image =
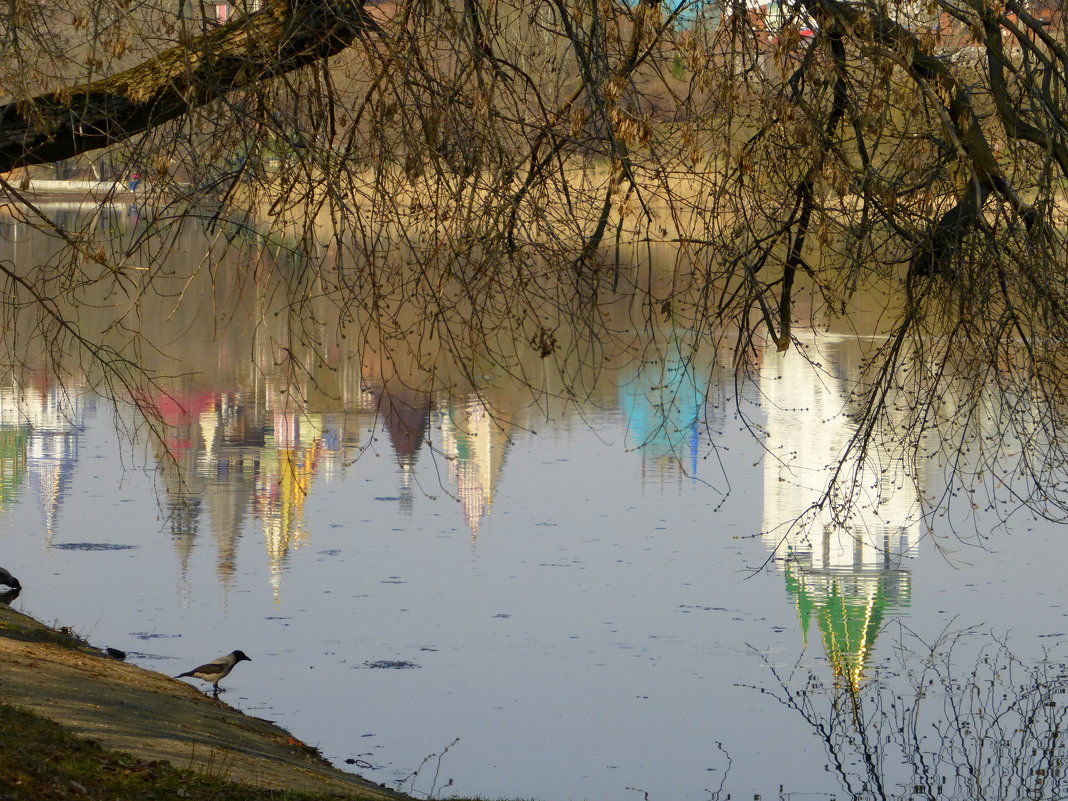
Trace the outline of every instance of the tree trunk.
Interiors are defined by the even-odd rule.
[[[117,142],[173,119],[230,91],[285,73],[337,53],[350,45],[360,33],[377,29],[377,25],[364,8],[362,0],[274,0],[262,10],[222,26],[188,43],[166,50],[153,59],[100,81],[0,106],[0,174],[18,167],[54,162]]]

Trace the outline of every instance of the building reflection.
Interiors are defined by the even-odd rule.
[[[219,380],[218,385],[161,390],[141,404],[156,426],[161,486],[184,589],[200,535],[210,536],[218,581],[227,595],[236,578],[239,538],[252,529],[259,530],[273,597],[281,599],[287,562],[312,536],[304,519],[308,501],[320,486],[343,478],[348,468],[373,443],[386,442],[396,459],[401,512],[412,510],[417,462],[423,456],[444,461],[445,488],[458,501],[469,536],[477,539],[490,516],[517,425],[523,425],[521,400],[499,391],[432,392],[399,377],[370,379],[344,370],[330,393],[309,401],[307,388],[290,386],[260,364],[253,380]],[[860,355],[843,340],[826,346],[817,369],[796,354],[767,356],[761,374],[770,455],[765,461],[764,527],[807,637],[816,630],[839,678],[858,683],[885,616],[909,606],[911,593],[909,558],[915,554],[917,488],[891,453],[873,444],[861,460],[845,451],[854,430],[849,420],[849,375],[854,374]],[[615,374],[615,414],[628,421],[628,440],[645,478],[696,475],[698,448],[707,420],[710,379],[696,369],[681,338],[666,339],[672,345]],[[44,530],[50,541],[76,461],[83,413],[81,396],[44,381],[0,389],[0,505],[9,507],[29,479],[39,499]],[[856,480],[848,507],[838,499],[813,507],[843,452]]]
[[[238,541],[248,522],[255,521],[263,538],[273,596],[280,600],[282,579],[289,554],[308,540],[303,513],[314,483],[338,480],[352,450],[358,448],[360,425],[349,425],[344,412],[318,413],[281,404],[273,407],[266,399],[279,395],[268,390],[260,393],[234,390],[161,393],[153,402],[165,431],[160,457],[172,533],[181,564],[184,587],[190,558],[200,531],[202,514],[207,511],[216,552],[216,573],[225,590],[231,586],[235,572]]]
[[[168,529],[178,559],[180,595],[188,599],[192,557],[206,536],[214,552],[214,569],[225,598],[236,582],[239,539],[254,527],[262,539],[272,593],[280,601],[289,555],[310,540],[304,512],[317,487],[340,479],[368,446],[386,441],[397,462],[400,511],[410,514],[417,490],[416,467],[421,454],[443,461],[444,488],[458,503],[467,532],[477,540],[491,511],[523,409],[523,397],[499,391],[435,392],[419,389],[410,381],[348,375],[329,395],[309,401],[307,387],[292,387],[268,371],[266,361],[255,370],[256,380],[221,380],[217,386],[175,386],[138,399],[159,468],[158,481]],[[44,382],[0,388],[0,509],[11,506],[29,481],[37,492],[46,539],[50,544],[79,453],[78,447],[88,390]],[[678,346],[660,359],[647,359],[641,369],[625,373],[615,389],[619,410],[629,421],[629,445],[641,461],[642,477],[696,474],[696,444],[705,421],[704,386]]]
[[[409,515],[418,501],[420,459],[438,462],[427,472],[454,502],[471,539],[485,536],[516,431],[537,429],[545,421],[585,421],[594,402],[597,414],[627,421],[629,456],[647,484],[696,476],[702,442],[707,446],[709,371],[695,366],[694,339],[685,329],[633,327],[631,302],[624,296],[598,305],[595,317],[612,331],[593,361],[574,357],[595,344],[582,309],[553,328],[552,359],[506,328],[499,334],[517,350],[498,354],[486,345],[496,332],[441,331],[419,304],[398,303],[384,329],[349,319],[331,299],[311,300],[303,295],[302,272],[261,241],[217,248],[215,235],[188,224],[165,240],[168,270],[152,277],[153,289],[117,302],[109,285],[87,287],[77,306],[62,309],[121,353],[130,347],[128,322],[141,321],[143,367],[158,381],[132,393],[146,421],[136,424],[158,465],[158,486],[185,596],[194,554],[205,546],[213,552],[214,571],[226,597],[236,581],[240,538],[255,536],[268,564],[272,594],[281,599],[287,561],[310,540],[308,502],[323,485],[342,479],[362,452],[388,448],[397,462],[399,511]],[[46,535],[51,538],[77,455],[80,410],[62,410],[60,395],[16,401],[19,391],[0,392],[0,506],[11,506],[29,478],[38,491]],[[151,226],[136,208],[69,205],[47,208],[65,230],[98,234],[106,252],[133,259],[127,249]],[[10,210],[0,210],[0,255],[25,265],[48,265],[64,253],[61,238],[41,236]],[[85,368],[38,337],[19,358],[23,364],[54,364],[76,376]],[[505,300],[479,311],[484,321],[511,319],[514,311]],[[135,255],[148,263],[161,254],[146,244]],[[448,294],[450,275],[442,274],[440,289]]]
[[[309,539],[304,510],[317,485],[338,480],[366,446],[361,432],[382,430],[397,461],[401,510],[411,511],[416,463],[424,449],[446,461],[447,487],[458,501],[471,538],[477,538],[490,512],[506,463],[519,408],[504,395],[489,398],[482,392],[435,394],[398,379],[365,382],[349,377],[334,402],[297,403],[302,392],[263,377],[259,381],[161,391],[142,404],[158,426],[161,484],[184,587],[192,555],[203,529],[211,535],[218,580],[226,592],[234,583],[239,540],[250,524],[259,528],[274,598],[280,599],[287,559]],[[760,381],[767,415],[769,457],[765,460],[764,529],[797,610],[805,639],[816,631],[838,677],[852,684],[859,682],[885,617],[910,606],[910,559],[916,553],[918,492],[898,458],[874,442],[861,458],[847,449],[855,430],[849,420],[850,380],[860,362],[856,343],[824,336],[819,368],[795,354],[766,356]],[[51,542],[78,457],[86,394],[43,379],[0,387],[0,508],[8,508],[28,484],[35,492],[47,541]],[[701,427],[706,424],[708,379],[698,375],[683,343],[676,337],[657,355],[621,372],[616,389],[619,414],[628,421],[628,445],[637,451],[644,476],[695,475]],[[851,504],[833,494],[827,503],[814,505],[844,453]]]
[[[636,453],[641,460],[643,484],[647,482],[663,483],[672,478],[696,478],[700,461],[702,433],[707,424],[706,393],[709,383],[708,375],[699,376],[695,369],[695,349],[684,331],[673,330],[668,333],[663,352],[648,353],[645,358],[624,369],[619,388],[619,408],[626,425],[627,448]]]
[[[240,538],[254,536],[261,543],[273,596],[281,600],[287,561],[314,536],[306,521],[309,500],[325,485],[340,479],[367,449],[388,448],[397,462],[398,509],[410,515],[419,498],[419,460],[440,461],[429,474],[457,504],[464,530],[473,540],[485,535],[516,431],[538,428],[544,419],[583,420],[591,397],[601,404],[596,411],[628,422],[627,447],[646,484],[696,476],[707,413],[708,371],[696,368],[689,335],[684,330],[630,331],[627,304],[598,313],[621,315],[616,334],[603,352],[609,369],[578,363],[565,369],[531,349],[513,356],[522,363],[473,367],[485,355],[455,354],[421,329],[421,309],[405,325],[420,333],[411,341],[366,338],[353,348],[332,308],[323,309],[321,328],[290,316],[288,287],[275,286],[280,270],[270,249],[212,251],[213,270],[201,271],[201,258],[174,257],[175,274],[157,277],[159,291],[138,295],[131,308],[118,308],[106,291],[69,311],[90,330],[107,331],[118,351],[130,346],[114,315],[155,322],[143,330],[157,340],[144,350],[145,368],[154,376],[182,376],[166,386],[160,380],[135,398],[145,419],[146,442],[159,467],[157,482],[178,567],[181,594],[187,598],[191,565],[198,548],[209,548],[224,599],[236,583]],[[50,542],[77,459],[82,410],[56,390],[44,385],[0,388],[0,509],[12,505],[30,480],[40,500],[43,527]],[[131,233],[147,225],[120,208],[90,213],[75,207],[50,209],[66,228],[100,233],[107,247],[121,251]],[[38,236],[17,218],[0,213],[0,251],[20,263],[46,265],[60,251],[52,238]],[[205,254],[204,234],[192,226],[183,228],[168,253]],[[587,329],[564,325],[555,330],[560,354],[589,346]],[[59,363],[64,357],[31,349],[20,359],[27,364]],[[442,355],[472,360],[462,368],[441,366]],[[512,371],[530,382],[489,379]],[[532,403],[531,387],[545,394]],[[82,367],[65,365],[72,376]]]
[[[305,543],[308,535],[304,525],[304,507],[322,458],[324,447],[324,425],[321,415],[295,412],[285,409],[274,412],[271,428],[264,441],[255,477],[251,501],[254,515],[261,525],[275,600],[279,600],[282,574],[290,552]]]
[[[51,545],[56,531],[63,499],[70,486],[77,461],[87,396],[81,387],[61,384],[38,375],[26,383],[10,382],[0,386],[0,510],[10,509],[25,483],[35,492],[47,543]]]
[[[204,500],[210,520],[212,538],[216,551],[216,572],[225,592],[231,588],[236,571],[237,543],[250,516],[259,465],[259,456],[266,442],[263,419],[254,403],[249,403],[241,391],[218,392],[211,407],[200,411],[199,420],[204,449],[197,455],[195,472],[204,477]]]
[[[861,683],[877,637],[887,617],[908,608],[911,602],[911,559],[916,556],[919,531],[918,477],[909,475],[900,457],[873,440],[862,453],[851,447],[856,430],[850,419],[850,393],[860,360],[859,343],[823,335],[819,352],[807,360],[797,353],[766,355],[760,382],[766,412],[767,454],[764,464],[764,536],[774,555],[773,563],[783,570],[787,591],[794,602],[806,643],[814,624],[837,680],[854,690]],[[842,484],[823,497],[833,479]]]
[[[31,434],[27,451],[30,483],[35,488],[47,541],[50,545],[56,533],[61,503],[71,484],[79,453],[79,443],[84,424],[84,413],[87,396],[81,387],[67,388],[45,381],[22,395],[30,422]]]
[[[386,430],[401,472],[400,507],[405,514],[411,514],[413,506],[414,482],[414,471],[419,452],[426,438],[434,405],[431,393],[417,390],[406,386],[390,386],[382,383],[373,385],[370,391],[375,400],[378,424]]]
[[[441,403],[434,419],[435,426],[440,432],[441,450],[448,462],[448,475],[462,505],[464,519],[473,539],[478,537],[480,524],[492,507],[494,490],[499,480],[511,440],[509,427],[499,411],[495,414],[483,396],[473,393],[467,396]]]
[[[31,429],[21,401],[21,394],[16,387],[8,387],[0,397],[0,509],[7,510],[13,505],[26,478],[28,446]]]

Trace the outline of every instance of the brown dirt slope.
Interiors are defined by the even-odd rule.
[[[184,683],[161,674],[109,658],[74,637],[56,631],[5,606],[0,606],[0,702],[22,707],[58,723],[76,735],[91,739],[106,748],[129,753],[141,759],[169,761],[173,766],[271,790],[294,790],[394,801],[408,798],[359,777],[335,769],[314,751],[271,722],[243,714]]]

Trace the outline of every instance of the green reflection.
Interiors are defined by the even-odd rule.
[[[858,689],[864,677],[865,668],[886,618],[909,607],[911,603],[911,573],[901,566],[899,553],[885,565],[865,563],[863,552],[854,567],[825,567],[809,552],[796,553],[790,550],[784,562],[786,590],[795,603],[806,646],[811,622],[815,621],[827,656],[837,680],[853,689]],[[846,532],[826,531],[827,538],[843,538],[847,544],[851,542],[862,552],[862,546]],[[888,540],[885,553],[890,554]]]

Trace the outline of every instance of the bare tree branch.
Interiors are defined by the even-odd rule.
[[[333,55],[348,47],[359,34],[378,28],[359,0],[275,0],[262,10],[219,27],[199,39],[171,48],[142,64],[90,84],[7,104],[0,108],[0,173],[24,166],[53,162],[118,142],[173,119],[232,90],[289,72]]]

